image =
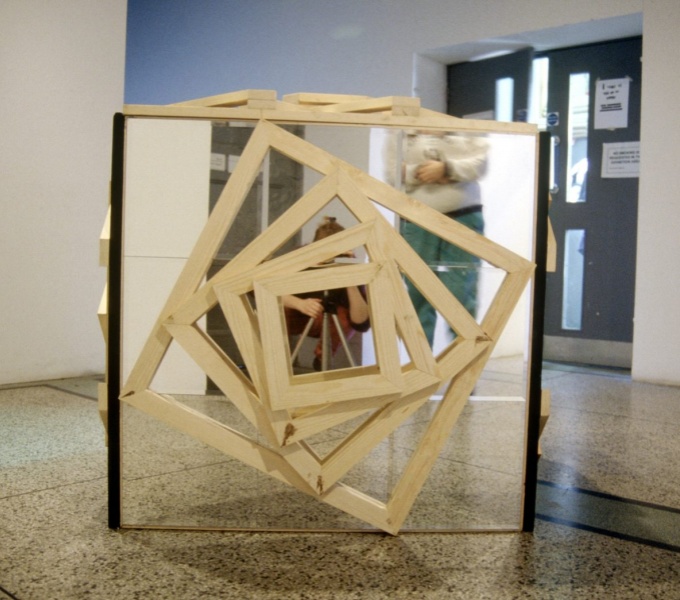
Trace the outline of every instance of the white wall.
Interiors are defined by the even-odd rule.
[[[98,266],[98,240],[106,212],[110,171],[112,115],[122,107],[123,89],[126,0],[91,1],[87,0],[3,0],[0,4],[0,177],[0,271],[2,278],[0,297],[0,384],[20,382],[104,372],[104,345],[96,314],[105,279],[104,270]]]
[[[327,151],[358,168],[367,171],[369,167],[369,142],[370,132],[367,128],[308,126],[305,131],[305,139],[316,146]],[[356,224],[356,220],[346,206],[339,199],[334,199],[302,228],[302,243],[306,244],[312,241],[317,228],[324,216],[334,216],[343,227],[348,228]],[[321,175],[308,169],[305,172],[303,192],[307,192],[321,180]],[[362,249],[358,249],[358,258],[363,259]]]
[[[680,156],[680,119],[677,114],[680,103],[680,83],[675,62],[680,54],[680,3],[675,0],[646,0],[644,16],[642,109],[641,130],[641,169],[638,226],[638,258],[636,275],[635,318],[633,353],[633,376],[636,380],[680,384],[680,235],[678,229],[680,218],[680,180],[677,175]]]

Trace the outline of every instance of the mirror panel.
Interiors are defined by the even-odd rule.
[[[182,527],[213,529],[333,530],[374,530],[379,517],[363,519],[343,509],[350,500],[341,494],[366,496],[386,505],[398,504],[404,475],[432,436],[434,419],[449,418],[452,428],[428,476],[403,518],[400,530],[515,530],[521,527],[531,321],[531,285],[526,285],[470,394],[466,394],[458,414],[446,417],[448,380],[437,385],[412,383],[425,398],[406,409],[407,416],[346,466],[341,459],[357,451],[355,441],[367,436],[396,396],[395,379],[411,381],[417,360],[418,344],[410,345],[404,322],[385,317],[386,310],[408,300],[407,280],[419,285],[430,280],[400,261],[396,280],[371,265],[400,253],[404,219],[377,193],[367,201],[396,236],[379,246],[360,232],[370,211],[354,195],[361,186],[329,187],[330,176],[319,170],[329,155],[340,160],[344,172],[361,172],[385,186],[369,189],[406,191],[400,166],[407,151],[412,129],[299,124],[280,125],[282,132],[321,150],[302,163],[295,151],[267,150],[258,169],[248,175],[242,164],[252,159],[255,123],[244,121],[133,117],[126,120],[122,283],[121,422],[122,522],[125,527]],[[443,132],[447,135],[480,137],[488,147],[488,167],[479,182],[486,238],[529,262],[533,259],[537,138],[528,135]],[[509,283],[505,267],[485,259],[468,262],[429,262],[426,267],[438,278],[469,272],[477,282],[476,309],[469,322],[451,323],[452,307],[438,305],[432,356],[442,362],[463,353],[469,331],[489,327],[499,319],[495,299]],[[367,327],[341,324],[341,336],[305,328],[312,318],[298,312],[298,323],[286,317],[288,297],[319,297],[327,327],[334,332],[339,314],[350,310],[349,289],[357,290],[367,305]],[[277,461],[276,452],[312,460],[332,482],[324,503],[271,473],[288,468]],[[183,418],[154,418],[180,405],[188,422],[196,416],[203,436],[188,435]],[[231,267],[251,261],[259,283],[248,290]],[[339,387],[343,402],[328,405],[314,399],[323,385]],[[316,229],[329,218],[344,230],[319,242],[314,240]],[[306,250],[320,243],[325,260],[303,263]],[[254,399],[265,386],[273,404],[262,413]],[[140,364],[140,356],[163,355],[157,370]],[[162,352],[166,329],[156,329],[167,316],[173,338]],[[286,414],[284,420],[262,428],[262,416]],[[292,435],[276,431],[286,418],[297,425]],[[154,405],[154,415],[140,409],[135,397]],[[198,290],[183,282],[200,271]],[[385,330],[398,340],[395,352],[386,343]],[[149,392],[130,394],[147,378]],[[249,352],[260,344],[273,359]],[[257,459],[245,447],[263,448]],[[277,435],[289,435],[281,451]],[[269,468],[247,463],[272,460]],[[277,317],[262,321],[264,310]]]

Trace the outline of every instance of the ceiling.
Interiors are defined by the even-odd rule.
[[[428,50],[419,54],[445,64],[452,64],[483,59],[510,53],[522,48],[531,47],[540,52],[563,47],[586,45],[592,43],[637,36],[642,35],[642,13],[598,20],[594,20],[547,29],[522,33],[498,38],[487,39]]]

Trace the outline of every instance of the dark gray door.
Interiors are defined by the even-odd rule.
[[[636,174],[639,148],[641,69],[641,39],[636,38],[554,51],[543,55],[548,61],[548,87],[547,128],[553,134],[554,162],[552,200],[550,214],[557,241],[557,270],[547,276],[544,359],[630,368],[633,326],[638,180]]]
[[[448,66],[448,113],[459,117],[488,114],[498,119],[498,88],[504,78],[514,82],[512,120],[524,120],[531,96],[539,105],[543,90],[547,90],[547,106],[531,111],[540,115],[553,137],[554,149],[553,190],[550,214],[557,241],[557,271],[547,277],[544,359],[629,368],[631,360],[634,295],[638,180],[634,173],[639,131],[641,75],[641,38],[635,38],[553,51],[536,56],[531,49],[492,59]],[[625,112],[625,127],[619,121]]]
[[[494,120],[525,121],[528,108],[529,87],[533,53],[533,49],[527,48],[514,53],[494,58],[450,65],[447,74],[448,87],[447,110],[448,114],[459,117],[476,116],[487,116]],[[510,118],[504,118],[500,104],[499,89],[510,89],[511,105],[506,112],[510,113]]]

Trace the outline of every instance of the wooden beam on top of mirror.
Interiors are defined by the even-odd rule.
[[[420,99],[416,97],[390,96],[378,98],[373,98],[368,96],[333,94],[320,94],[298,93],[286,95],[282,98],[284,103],[296,105],[303,105],[314,111],[338,113],[365,113],[388,112],[393,115],[404,116],[418,116],[420,109]]]
[[[277,101],[276,90],[242,90],[233,92],[201,98],[171,104],[168,106],[188,106],[211,107],[245,107],[253,109],[275,109]]]
[[[275,124],[334,125],[341,125],[414,129],[414,117],[403,115],[396,115],[385,112],[333,112],[314,110],[303,106],[278,102],[276,109],[255,109],[242,106],[230,107],[216,107],[164,105],[125,105],[122,112],[126,118],[159,118],[204,119],[227,121],[237,121],[254,122],[265,120]],[[537,125],[518,122],[503,122],[467,119],[462,119],[436,112],[426,112],[421,108],[417,123],[417,129],[441,131],[454,131],[464,133],[486,134],[491,133],[535,136],[537,132]]]
[[[420,108],[420,99],[413,97],[407,97],[389,96],[391,97],[373,98],[341,103],[322,107],[317,110],[324,112],[355,113],[367,113],[388,112],[393,115],[398,116],[419,116]]]
[[[304,93],[287,94],[282,97],[283,102],[291,104],[308,105],[331,105],[343,103],[359,101],[371,99],[371,96],[343,94],[313,93]]]

